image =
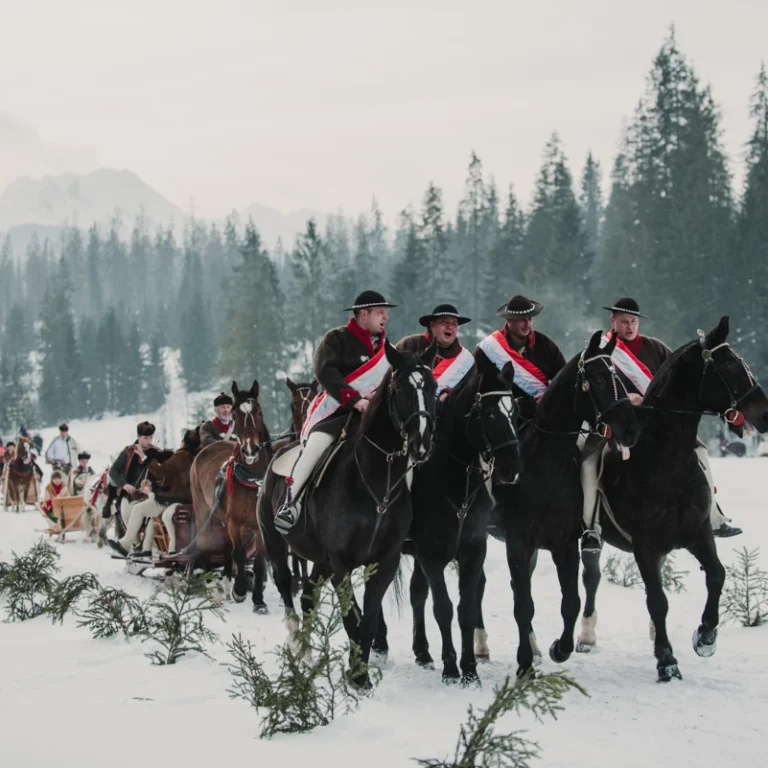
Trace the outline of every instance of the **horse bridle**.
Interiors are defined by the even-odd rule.
[[[254,406],[258,406],[257,398],[252,397],[246,399],[238,406],[238,410],[244,414],[244,429],[248,427],[249,419],[255,432],[260,433],[256,425],[254,413]],[[244,457],[248,464],[252,464],[259,456],[262,446],[261,437],[258,443],[254,445],[255,455],[252,457]],[[233,456],[238,451],[242,452],[241,440],[239,436],[233,451]]]
[[[705,342],[705,333],[699,329],[698,333],[704,364],[699,391],[699,403],[702,399],[703,386],[706,375],[710,370],[716,373],[727,392],[730,400],[730,407],[723,412],[714,412],[713,415],[721,416],[730,424],[734,426],[741,426],[745,420],[744,415],[739,406],[742,401],[757,391],[760,387],[745,361],[733,349],[728,342],[723,342],[710,349],[704,346]],[[744,369],[746,373],[751,386],[744,394],[737,398],[728,382],[713,358],[714,352],[722,348],[728,348]]]
[[[610,354],[601,353],[585,359],[586,350],[581,353],[577,366],[577,371],[575,397],[580,389],[588,395],[595,415],[595,432],[606,441],[612,437],[612,427],[603,419],[613,408],[630,401],[628,392],[622,380],[618,375]],[[613,387],[613,399],[606,409],[602,410],[596,400],[586,373],[586,366],[592,363],[601,361],[609,371]],[[623,390],[624,396],[619,396],[619,386]]]
[[[468,426],[476,414],[479,424],[481,437],[485,445],[480,451],[483,461],[487,464],[493,464],[493,454],[507,447],[519,445],[519,439],[512,418],[514,411],[514,397],[511,391],[498,390],[484,393],[475,393],[474,401],[469,411],[466,415]],[[482,404],[484,399],[491,396],[502,397],[507,396],[513,401],[513,410],[509,413],[508,426],[511,431],[511,437],[500,443],[492,445],[487,435],[483,418]]]
[[[399,433],[403,441],[403,449],[393,454],[394,456],[407,454],[407,443],[408,439],[407,430],[408,425],[415,419],[422,417],[426,418],[430,431],[434,433],[435,418],[432,414],[425,410],[416,408],[404,421],[400,416],[394,403],[395,397],[395,378],[393,374],[391,385],[389,385],[388,398],[388,409],[390,417],[392,421]],[[412,459],[413,466],[419,465],[427,461],[431,455],[434,445],[434,440],[430,440],[430,445],[424,457],[417,461]],[[426,381],[422,378],[420,382],[413,385],[415,390],[422,390]],[[413,396],[418,407],[417,394],[414,392]]]

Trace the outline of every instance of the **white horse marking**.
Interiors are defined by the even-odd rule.
[[[427,425],[427,420],[424,414],[426,407],[424,393],[425,380],[422,372],[415,371],[409,375],[409,380],[416,390],[418,410],[420,412],[419,419],[419,433],[420,437],[419,454],[422,456],[426,455],[427,451],[425,443],[425,437]]]

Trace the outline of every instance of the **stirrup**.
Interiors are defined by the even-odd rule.
[[[276,529],[281,533],[287,533],[296,523],[298,516],[296,509],[293,505],[285,505],[276,513],[274,522]]]
[[[602,538],[596,529],[589,529],[582,534],[581,541],[581,552],[600,552],[602,549]]]

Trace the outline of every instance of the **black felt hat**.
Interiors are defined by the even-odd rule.
[[[352,306],[342,311],[354,311],[364,309],[370,309],[376,307],[395,307],[398,306],[390,303],[378,292],[370,290],[366,290],[359,294],[354,301]]]
[[[533,317],[539,314],[543,309],[543,305],[524,296],[520,295],[514,295],[508,302],[504,304],[497,310],[496,315],[511,319],[521,319],[525,317]]]
[[[641,313],[638,302],[634,298],[628,297],[624,297],[617,300],[613,306],[604,306],[603,309],[616,313],[624,313],[634,315],[643,318],[647,318],[648,316]]]
[[[86,459],[87,460],[91,458],[91,455],[87,452],[83,451],[85,452],[79,452],[77,456],[78,460]]]
[[[450,304],[440,304],[434,308],[431,314],[419,317],[419,324],[424,327],[428,327],[431,321],[439,317],[452,317],[456,318],[459,325],[462,325],[471,322],[470,318],[461,316],[455,306]]]
[[[67,424],[65,423],[63,423],[59,425],[59,431],[63,431],[68,432],[69,428]]]

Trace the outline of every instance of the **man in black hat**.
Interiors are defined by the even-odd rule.
[[[652,378],[673,351],[659,339],[640,334],[640,318],[647,319],[647,315],[641,313],[638,302],[633,297],[623,297],[610,306],[602,307],[610,312],[611,331],[604,337],[606,343],[614,333],[620,338],[612,357],[615,367],[619,372],[626,387],[631,401],[639,405]],[[729,537],[741,534],[742,529],[728,525],[731,520],[724,516],[715,497],[716,492],[706,445],[697,439],[696,453],[700,465],[708,480],[712,495],[710,521],[715,537]],[[584,490],[584,504],[585,520],[588,528],[595,527],[589,522],[592,517],[596,500],[598,452],[594,452],[582,463],[582,482]],[[588,532],[582,540],[582,549],[599,549],[599,542]]]
[[[513,391],[520,407],[520,414],[527,419],[532,418],[537,404],[549,383],[565,365],[565,359],[555,342],[543,333],[533,330],[533,318],[543,310],[543,305],[522,295],[516,295],[498,309],[496,315],[506,318],[504,327],[482,340],[474,352],[480,374],[490,373],[495,369],[501,371],[506,363],[512,362],[515,369]]]
[[[278,531],[285,533],[295,524],[300,514],[300,493],[320,457],[337,439],[349,414],[353,409],[363,414],[369,405],[368,398],[373,395],[389,369],[389,364],[384,353],[389,308],[394,307],[379,292],[368,290],[358,295],[351,307],[344,310],[354,312],[347,325],[327,331],[314,354],[314,370],[316,378],[324,390],[314,399],[300,436],[302,451],[287,480],[289,492],[285,503],[275,516],[275,525]]]
[[[78,454],[78,465],[70,474],[67,480],[67,487],[70,495],[74,496],[83,494],[85,486],[89,479],[94,475],[94,471],[89,465],[89,461],[91,457],[88,452],[83,451]]]
[[[77,462],[76,458],[79,451],[77,443],[69,434],[69,429],[66,423],[59,424],[59,434],[50,444],[45,453],[45,457],[46,463],[51,465],[55,468],[61,469],[68,474]]]
[[[433,373],[438,383],[437,396],[443,398],[458,385],[474,365],[474,357],[460,342],[458,336],[459,326],[469,323],[471,319],[460,315],[456,307],[450,304],[439,304],[430,314],[419,317],[419,323],[427,332],[406,336],[397,343],[398,350],[420,355],[434,342],[438,348],[433,365]]]
[[[215,417],[202,425],[200,429],[201,449],[220,440],[237,440],[234,431],[234,421],[232,417],[233,399],[230,395],[222,392],[213,401]]]

